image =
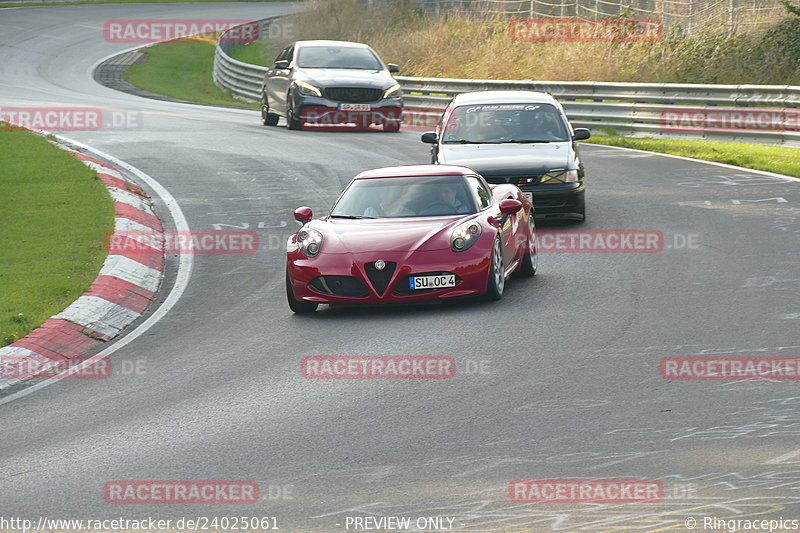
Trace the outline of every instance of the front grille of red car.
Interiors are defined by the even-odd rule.
[[[363,282],[358,278],[351,276],[318,276],[309,283],[309,287],[313,290],[320,293],[338,296],[353,297],[364,297],[369,295],[369,290]]]
[[[383,296],[386,291],[397,266],[396,262],[385,261],[385,267],[381,270],[375,269],[375,262],[367,263],[364,265],[367,275],[373,287],[379,296]]]
[[[330,87],[323,90],[325,97],[336,102],[351,103],[368,103],[380,101],[384,91],[381,89],[357,87]]]

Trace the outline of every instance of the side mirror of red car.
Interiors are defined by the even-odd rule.
[[[499,207],[502,214],[507,215],[511,214],[516,213],[522,208],[522,204],[519,200],[513,199],[506,199],[501,201]]]
[[[304,224],[308,222],[312,219],[312,210],[308,207],[304,206],[297,208],[294,212],[294,218],[298,221]]]

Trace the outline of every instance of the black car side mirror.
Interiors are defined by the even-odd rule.
[[[583,128],[577,128],[574,130],[573,139],[574,141],[590,139],[591,133],[589,129]]]
[[[277,60],[274,65],[274,68],[279,70],[288,69],[289,67],[290,61],[288,60]]]
[[[390,73],[396,73],[400,70],[398,65],[397,64],[389,63],[387,66],[389,70]]]
[[[436,144],[438,141],[437,134],[434,132],[424,132],[421,137],[421,141],[424,143],[432,144]]]

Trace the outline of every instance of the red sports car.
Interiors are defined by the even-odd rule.
[[[534,276],[537,266],[537,246],[532,203],[512,184],[488,185],[482,177],[469,168],[450,165],[411,165],[370,170],[357,175],[338,198],[328,216],[313,221],[311,208],[299,207],[293,215],[304,226],[287,241],[286,289],[289,306],[296,313],[314,312],[320,303],[394,303],[444,299],[469,295],[483,295],[492,300],[501,299],[507,276],[516,271],[525,276]]]

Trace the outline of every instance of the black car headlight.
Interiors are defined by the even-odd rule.
[[[470,248],[477,240],[481,233],[481,227],[477,222],[473,221],[457,227],[453,232],[451,236],[451,249],[456,252],[461,252]]]
[[[314,96],[321,97],[321,91],[316,87],[308,83],[301,81],[295,81],[295,85],[298,93],[303,96]]]
[[[399,84],[395,84],[384,92],[383,98],[400,98],[402,93],[401,87]]]
[[[323,236],[319,231],[312,229],[301,228],[297,235],[297,243],[300,250],[305,256],[310,258],[317,256],[320,251],[323,240]]]
[[[578,170],[554,170],[544,174],[539,183],[563,183],[578,182]]]

